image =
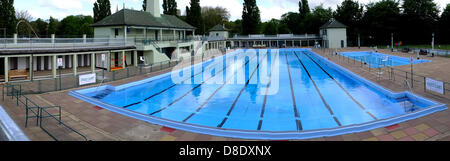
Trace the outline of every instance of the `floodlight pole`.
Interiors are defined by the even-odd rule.
[[[432,36],[432,50],[434,50],[434,46],[435,42],[434,43],[435,39],[435,33],[433,31]]]
[[[360,34],[358,34],[358,48],[360,49],[361,46],[360,41]]]
[[[391,33],[391,48],[394,49],[394,35],[395,34]],[[393,51],[393,50],[392,49],[392,51]]]

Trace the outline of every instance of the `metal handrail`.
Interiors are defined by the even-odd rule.
[[[60,118],[58,119],[53,115],[51,114],[46,110],[47,108],[40,108],[40,128],[45,132],[51,137],[55,140],[58,141],[58,139],[54,136],[46,129],[41,125],[43,125],[42,122],[43,118],[52,118],[56,120],[61,125],[65,127],[75,133],[82,137],[85,140],[83,141],[88,141],[87,137],[82,134],[76,130],[75,130],[69,126],[64,123],[61,119],[61,113],[59,116]],[[44,116],[44,112],[48,114],[47,116]],[[60,110],[62,108],[58,106],[57,106]],[[50,107],[48,108],[53,108],[54,107]]]
[[[4,99],[4,88],[6,87],[8,97],[8,88],[11,88],[11,94],[12,98],[16,97],[17,101],[17,105],[19,105],[19,102],[23,104],[26,108],[28,113],[29,108],[30,110],[30,111],[34,113],[37,116],[28,117],[28,115],[26,116],[28,121],[28,118],[36,117],[37,119],[37,127],[39,124],[39,127],[51,137],[57,141],[59,140],[56,138],[48,131],[42,126],[42,119],[51,117],[58,121],[59,124],[64,126],[73,132],[79,135],[86,141],[88,141],[86,137],[79,132],[62,122],[62,110],[60,106],[56,106],[42,107],[38,105],[26,96],[22,94],[21,89],[22,89],[20,84],[18,85],[13,85],[5,84],[3,87],[2,91],[3,97]],[[52,109],[50,108],[56,109],[54,108],[58,109],[58,113],[57,115],[53,115],[48,112],[47,109]],[[44,116],[42,112],[46,112],[49,116]],[[19,90],[18,90],[14,87],[19,86]],[[55,116],[56,116],[60,117],[59,118],[58,120]],[[25,101],[21,99],[21,98],[25,98]],[[37,109],[37,111],[32,110],[33,109]]]

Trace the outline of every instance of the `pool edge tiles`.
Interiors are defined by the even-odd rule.
[[[418,110],[418,111],[380,120],[358,124],[351,125],[334,128],[303,131],[283,131],[279,132],[243,130],[228,129],[212,127],[174,121],[162,118],[151,116],[112,105],[84,95],[79,92],[83,90],[69,92],[70,95],[77,98],[92,104],[123,115],[133,118],[151,123],[176,129],[195,133],[218,136],[225,137],[245,139],[272,140],[288,140],[307,139],[323,137],[328,137],[352,133],[368,131],[373,129],[380,128],[425,116],[436,112],[446,110],[446,105],[435,102],[408,92],[394,93],[363,78],[342,67],[333,63],[321,56],[312,52],[311,50],[307,50],[313,58],[322,64],[328,65],[343,73],[350,78],[358,81],[384,94],[389,97],[396,98],[400,98],[404,97],[411,98],[415,98],[419,101],[431,106]],[[305,49],[293,49],[296,51],[305,51]],[[293,51],[292,49],[287,51]],[[108,88],[114,88],[113,86]]]

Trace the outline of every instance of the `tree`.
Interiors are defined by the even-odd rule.
[[[404,0],[402,7],[403,9],[403,13],[402,18],[403,22],[401,22],[402,26],[402,40],[407,44],[430,44],[432,35],[437,29],[436,28],[439,17],[439,10],[436,3],[433,2],[433,0]]]
[[[0,28],[4,28],[7,30],[7,34],[10,35],[11,35],[16,32],[15,28],[16,22],[18,20],[16,20],[14,4],[14,0],[0,0]],[[2,33],[1,33],[2,35],[4,34]]]
[[[279,34],[278,27],[280,23],[279,20],[273,19],[269,21],[264,25],[263,34],[268,35],[275,35]]]
[[[450,42],[450,38],[449,40],[450,34],[450,4],[447,4],[447,5],[442,14],[440,20],[439,18],[440,33],[440,37],[441,43],[444,43],[449,44]]]
[[[347,31],[348,38],[348,42],[349,46],[351,46],[356,45],[358,34],[360,34],[361,33],[360,28],[361,24],[361,20],[363,16],[363,6],[353,0],[345,0],[341,3],[342,4],[337,6],[337,9],[335,13],[334,18],[340,22],[348,26]]]
[[[225,22],[225,27],[226,27],[231,30],[229,32],[232,34],[230,35],[237,34],[242,34],[242,21],[241,19],[237,19],[239,20],[235,20],[233,23],[233,21],[229,22]]]
[[[31,22],[31,26],[35,29],[36,33],[40,36],[38,37],[46,37],[48,34],[48,23],[44,21],[40,18],[39,18],[35,21]]]
[[[299,2],[299,15],[301,20],[302,20],[311,12],[310,9],[308,2],[308,0],[302,0],[300,1]]]
[[[303,33],[302,29],[304,28],[300,27],[302,25],[300,21],[300,17],[298,13],[293,12],[289,12],[287,13],[282,15],[281,19],[281,23],[288,27],[288,28],[291,32],[295,34],[299,34]]]
[[[302,22],[302,23],[304,30],[305,33],[313,33],[318,34],[321,26],[329,21],[333,16],[333,12],[331,8],[326,9],[321,5],[313,9],[312,13],[308,14],[304,19]]]
[[[187,13],[186,18],[186,22],[193,26],[197,28],[197,33],[201,34],[205,34],[205,28],[202,17],[201,9],[200,4],[200,0],[190,0],[190,8],[187,7],[186,11]]]
[[[93,36],[93,29],[89,26],[94,23],[92,22],[94,21],[92,17],[90,16],[85,16],[81,15],[75,16],[72,15],[67,17],[62,20],[61,19],[59,30],[58,28],[59,33],[56,34],[67,36],[79,36],[85,34],[89,36]]]
[[[261,18],[260,17],[260,11],[256,3],[256,0],[244,0],[243,8],[243,12],[242,17],[243,34],[255,34],[259,33],[260,29]]]
[[[143,5],[142,3],[143,11],[146,11],[147,5],[147,0],[143,0]]]
[[[164,14],[173,15],[177,16],[177,2],[174,0],[163,0],[163,7],[164,11],[163,12]]]
[[[376,45],[386,45],[391,44],[391,34],[393,33],[398,35],[399,31],[399,24],[401,16],[400,5],[399,1],[391,0],[383,0],[375,3],[371,3],[366,6],[367,9],[362,20],[363,24],[367,27],[362,31],[364,35],[368,36],[373,38],[371,44]]]
[[[93,12],[94,14],[94,22],[97,22],[111,15],[111,5],[109,0],[97,0],[94,4]]]
[[[18,22],[22,22],[20,24],[16,24],[19,26],[16,26],[17,31],[16,31],[18,35],[26,35],[30,37],[36,33],[37,35],[37,32],[35,28],[31,25],[31,21],[34,19],[31,15],[27,10],[21,10],[16,12],[16,18]]]
[[[202,10],[202,17],[204,21],[205,27],[206,30],[210,29],[216,25],[219,24],[223,24],[229,20],[230,16],[230,14],[226,8],[220,7],[203,7]]]
[[[48,33],[49,35],[53,34],[57,34],[55,33],[59,32],[58,29],[60,25],[60,22],[56,19],[52,17],[50,17],[48,27]]]

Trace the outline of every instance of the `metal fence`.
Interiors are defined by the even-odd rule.
[[[444,98],[450,99],[450,82],[442,81],[438,79],[431,78],[431,79],[439,81],[443,83],[443,94],[438,93],[431,91],[427,90],[427,83],[426,79],[430,77],[428,77],[416,74],[414,72],[398,69],[392,66],[392,61],[373,60],[369,61],[365,61],[364,58],[356,56],[345,56],[338,54],[331,50],[323,50],[326,56],[332,57],[338,63],[346,66],[359,68],[359,69],[369,73],[376,77],[377,80],[387,80],[391,82],[401,86],[407,90],[410,90],[405,83],[406,80],[410,85],[412,90],[416,92],[422,92],[427,93]]]
[[[20,85],[24,94],[38,94],[56,91],[67,90],[81,87],[85,86],[98,85],[105,83],[121,80],[132,77],[140,76],[173,68],[181,62],[183,62],[184,59],[178,60],[160,62],[147,65],[132,66],[121,70],[112,71],[100,70],[96,70],[96,83],[87,85],[79,85],[79,75],[75,76],[71,74],[58,75],[56,79],[51,76],[47,77],[41,77],[34,79],[31,81],[24,81],[10,82],[11,85]],[[190,57],[191,60],[201,60],[202,62],[208,59],[214,55],[223,55],[223,52],[219,53],[210,52],[206,52],[205,54],[197,56]],[[191,63],[190,61],[185,63]]]
[[[19,85],[13,85],[7,84],[3,85],[2,92],[3,101],[7,97],[11,96],[12,99],[16,99],[16,103],[18,107],[23,106],[25,111],[25,127],[27,127],[29,119],[35,118],[36,122],[36,126],[38,126],[46,133],[52,138],[56,141],[88,141],[88,139],[82,134],[69,126],[62,121],[61,107],[57,106],[52,106],[46,107],[40,106],[27,97],[22,91],[22,87]]]

